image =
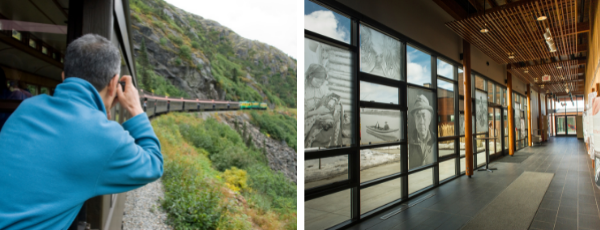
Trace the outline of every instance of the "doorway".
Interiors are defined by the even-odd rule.
[[[557,136],[576,135],[577,135],[576,128],[576,117],[574,116],[566,116],[562,115],[564,116],[556,116],[555,121],[555,126],[556,130],[555,131]]]

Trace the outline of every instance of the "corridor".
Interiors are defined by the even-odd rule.
[[[584,142],[573,137],[554,137],[542,146],[525,148],[515,153],[514,157],[506,156],[491,163],[490,167],[499,168],[492,173],[485,171],[476,171],[472,178],[463,176],[444,184],[420,196],[434,195],[429,198],[384,220],[380,218],[400,207],[393,207],[387,211],[354,225],[349,229],[461,229],[525,171],[555,173],[532,220],[529,229],[600,229],[600,218],[598,208],[600,200],[600,190],[593,183],[594,176],[592,162],[586,153]],[[498,215],[504,215],[499,210]],[[514,211],[520,208],[514,207]]]

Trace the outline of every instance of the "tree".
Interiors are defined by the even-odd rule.
[[[232,80],[236,83],[240,82],[239,81],[238,76],[238,72],[237,68],[234,67],[232,70]]]

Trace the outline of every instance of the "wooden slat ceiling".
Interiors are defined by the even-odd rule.
[[[583,74],[580,65],[585,64],[585,61],[572,60],[562,61],[560,60],[570,59],[574,55],[587,50],[587,45],[578,45],[578,33],[586,29],[578,28],[578,4],[579,0],[539,0],[535,1],[504,2],[499,3],[505,6],[497,7],[491,7],[486,1],[486,14],[481,10],[462,19],[446,23],[447,26],[461,37],[483,52],[499,64],[508,64],[508,71],[528,83],[536,85],[545,84],[544,91],[557,92],[565,92],[565,82],[571,91],[578,89],[579,84],[583,85],[583,81],[579,80]],[[556,52],[551,52],[544,38],[544,34],[549,28],[556,47]],[[541,83],[542,75],[551,75],[552,81],[548,83]],[[547,16],[546,20],[538,21],[537,18],[542,15]],[[483,1],[470,0],[470,2],[483,5]],[[488,33],[481,33],[480,30],[486,26]],[[513,53],[514,58],[508,58]],[[529,73],[523,73],[527,69]],[[535,78],[539,78],[536,84]],[[551,60],[550,64],[546,60]]]

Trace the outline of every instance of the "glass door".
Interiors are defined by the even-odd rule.
[[[574,116],[567,116],[566,119],[566,127],[567,135],[576,135],[576,117]]]
[[[509,147],[508,138],[508,122],[507,113],[508,115],[507,109],[504,109],[502,114],[503,126],[503,133],[504,137],[503,146],[504,151],[506,151],[505,154],[509,153],[508,152],[508,145]]]
[[[565,120],[565,116],[556,116],[556,135],[566,135],[566,130],[565,126],[566,124]]]
[[[494,145],[495,151],[495,153],[501,153],[502,151],[502,125],[501,112],[501,108],[494,108],[494,120],[495,134],[496,140]]]

